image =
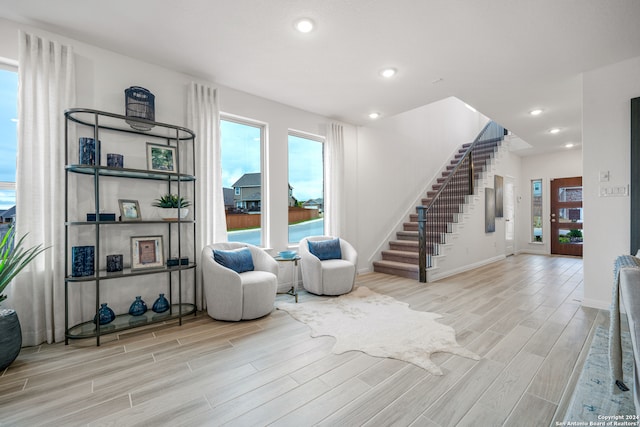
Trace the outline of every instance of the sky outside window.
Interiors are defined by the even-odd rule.
[[[299,202],[303,202],[313,199],[322,199],[324,190],[323,185],[323,143],[318,141],[294,135],[289,135],[288,143],[289,155],[289,183],[293,188],[293,195]]]
[[[221,136],[222,180],[224,188],[229,188],[246,173],[261,173],[261,128],[259,127],[233,121],[220,120]]]

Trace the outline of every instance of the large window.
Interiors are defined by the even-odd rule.
[[[543,205],[542,179],[531,180],[531,192],[532,228],[532,242],[543,242],[542,211]]]
[[[243,242],[258,245],[262,245],[262,186],[264,181],[262,175],[262,153],[265,130],[264,125],[254,122],[229,116],[223,115],[220,121],[221,135],[221,156],[223,189],[229,241]]]
[[[1,232],[7,227],[5,224],[11,220],[15,214],[16,191],[15,189],[16,173],[17,129],[17,102],[18,80],[17,72],[14,68],[0,64],[0,223],[5,223],[0,226],[0,236],[5,234]]]
[[[297,243],[304,237],[324,234],[324,166],[323,157],[324,139],[318,136],[295,132],[290,132],[288,139],[288,174],[289,214],[288,239],[290,243]]]

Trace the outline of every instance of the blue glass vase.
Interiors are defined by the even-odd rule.
[[[148,309],[146,304],[141,298],[141,296],[136,296],[134,301],[131,305],[129,309],[129,314],[133,316],[140,316],[144,314],[147,310]]]
[[[157,313],[162,313],[168,310],[169,310],[169,301],[165,298],[163,293],[161,293],[154,303],[152,307],[152,310]]]
[[[100,308],[98,312],[94,318],[93,323],[97,323],[98,318],[99,316],[99,324],[102,325],[108,324],[114,320],[116,316],[112,309],[107,306],[107,303],[102,303]]]

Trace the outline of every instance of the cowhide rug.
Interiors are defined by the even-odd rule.
[[[359,287],[350,293],[326,300],[297,303],[277,302],[276,307],[287,312],[297,320],[306,324],[312,329],[311,337],[332,336],[337,339],[332,352],[339,354],[352,350],[362,351],[372,356],[393,358],[412,363],[435,375],[442,375],[441,369],[430,360],[431,354],[437,352],[447,352],[476,360],[480,359],[478,355],[458,345],[453,328],[434,321],[442,316],[438,314],[411,310],[408,304],[398,301],[391,297],[377,293],[365,287]]]

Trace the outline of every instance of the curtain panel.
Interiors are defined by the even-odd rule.
[[[221,149],[219,120],[220,116],[218,90],[193,82],[189,86],[187,120],[189,128],[195,132],[196,136],[195,142],[197,213],[196,257],[200,257],[201,249],[210,244],[227,241],[227,234],[223,194],[221,162]],[[206,308],[202,299],[202,292],[201,267],[199,262],[197,274],[197,288],[200,292],[202,309]]]
[[[75,102],[75,74],[74,55],[72,47],[41,37],[21,31],[19,37],[18,143],[16,175],[16,228],[17,236],[27,235],[25,239],[26,248],[40,244],[50,248],[34,260],[13,282],[8,301],[18,314],[22,329],[23,345],[30,346],[64,340],[65,327],[64,276],[64,254],[65,242],[64,219],[64,165],[65,161],[64,144],[64,110],[73,106]]]
[[[343,190],[344,180],[344,143],[343,126],[336,123],[330,123],[327,127],[326,145],[325,154],[325,176],[327,191],[325,199],[325,208],[326,216],[325,231],[328,235],[337,236],[341,236],[342,226],[344,222],[344,194]]]

